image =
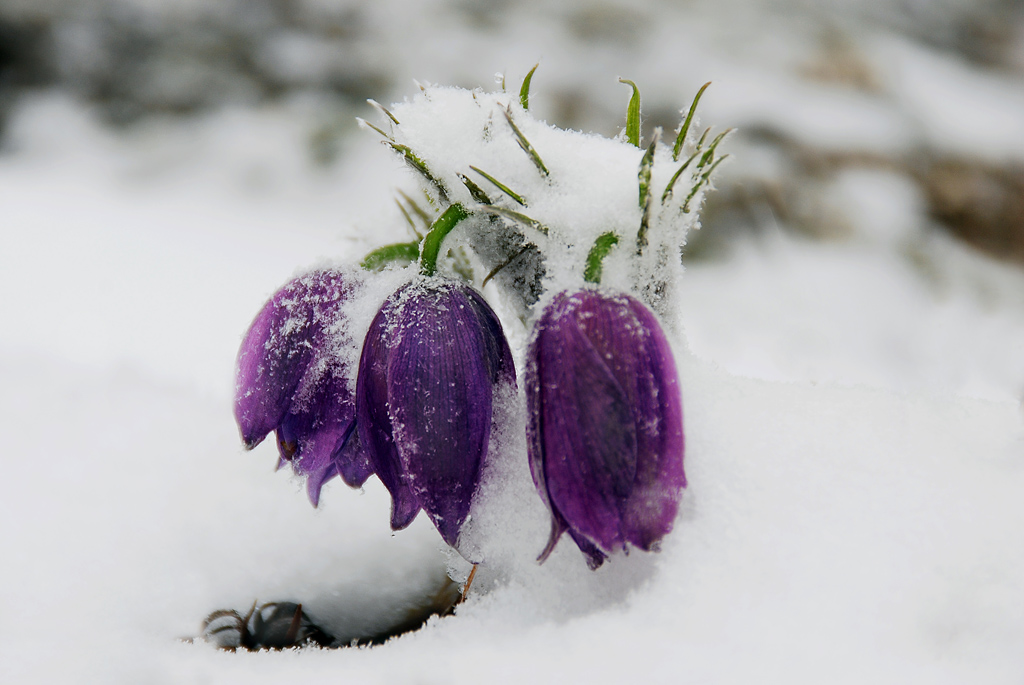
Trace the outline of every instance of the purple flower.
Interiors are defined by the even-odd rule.
[[[676,370],[670,346],[655,316],[640,302],[625,294],[612,295],[598,289],[586,289],[574,294],[560,293],[544,310],[529,348],[525,378],[528,410],[528,450],[532,477],[553,518],[550,540],[539,558],[543,563],[566,530],[585,555],[591,568],[597,568],[609,554],[629,544],[650,551],[672,528],[686,481],[683,468],[684,442],[681,399]]]
[[[448,545],[456,546],[480,477],[482,461],[489,445],[494,387],[500,383],[515,384],[514,363],[498,319],[478,292],[460,283],[431,278],[419,279],[399,289],[387,299],[371,324],[363,346],[356,391],[358,432],[374,470],[392,496],[391,526],[395,531],[409,525],[421,508],[426,511]]]
[[[355,430],[355,404],[350,390],[348,369],[339,354],[335,328],[341,325],[340,307],[353,291],[357,281],[349,274],[335,270],[321,270],[306,274],[289,282],[268,301],[249,328],[238,355],[235,414],[246,449],[252,449],[272,431],[276,431],[280,455],[279,468],[290,461],[296,473],[307,476],[307,490],[313,505],[317,506],[322,485],[338,474],[349,486],[360,487],[373,472]]]

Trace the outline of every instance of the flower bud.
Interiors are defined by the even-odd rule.
[[[248,330],[238,355],[235,414],[246,449],[253,449],[272,431],[276,431],[280,456],[279,467],[290,461],[296,473],[307,476],[307,490],[314,507],[318,504],[321,487],[331,478],[339,474],[350,486],[359,487],[372,473],[367,457],[359,444],[355,429],[355,405],[349,386],[349,372],[336,347],[340,343],[337,328],[342,325],[340,309],[358,283],[351,275],[337,270],[321,270],[308,273],[289,282],[267,302]]]
[[[397,530],[408,526],[421,508],[428,514],[445,541],[455,548],[480,478],[482,462],[489,445],[493,394],[498,383],[516,383],[512,356],[497,317],[478,292],[461,283],[433,278],[421,278],[399,289],[386,300],[371,325],[363,346],[356,391],[357,423],[360,438],[367,451],[374,470],[392,496],[392,528]]]
[[[537,322],[529,349],[525,377],[528,417],[527,432],[530,469],[539,492],[552,514],[551,537],[539,560],[543,562],[566,530],[596,569],[610,553],[629,544],[647,551],[656,549],[659,541],[671,530],[686,481],[683,468],[684,441],[680,390],[671,348],[655,316],[641,302],[626,294],[609,294],[599,289],[587,289],[571,294],[563,291],[550,302]]]

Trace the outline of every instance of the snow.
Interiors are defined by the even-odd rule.
[[[304,135],[314,116],[301,100],[256,110],[226,110],[185,125],[162,121],[120,138],[100,128],[82,108],[50,93],[27,104],[11,123],[9,153],[0,159],[0,203],[5,213],[0,269],[0,424],[7,441],[0,521],[0,682],[339,682],[707,681],[1011,683],[1024,677],[1024,534],[1020,493],[1024,483],[1024,275],[923,230],[919,198],[897,180],[866,173],[841,176],[833,201],[854,206],[850,240],[818,244],[776,234],[743,240],[721,261],[690,263],[680,282],[676,350],[684,396],[688,480],[680,516],[658,555],[634,552],[593,573],[566,539],[543,567],[532,562],[546,539],[546,517],[522,462],[501,464],[485,483],[492,508],[473,512],[496,556],[456,614],[376,648],[228,654],[191,638],[209,611],[271,600],[300,601],[312,617],[338,636],[356,635],[392,620],[467,566],[446,554],[426,517],[394,535],[388,527],[388,496],[375,478],[359,493],[333,480],[314,511],[296,480],[278,471],[272,444],[243,454],[231,413],[234,356],[247,326],[268,296],[294,274],[330,260],[356,260],[376,245],[407,239],[390,192],[415,187],[399,161],[365,132],[346,142],[342,164],[324,168],[309,164]],[[552,224],[572,218],[554,203],[544,210]],[[522,433],[514,425],[502,438],[513,452]],[[523,184],[533,171],[523,158]]]

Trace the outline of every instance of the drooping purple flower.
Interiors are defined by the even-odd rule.
[[[530,469],[539,492],[552,514],[551,537],[539,560],[543,562],[566,530],[585,555],[591,568],[597,568],[609,554],[629,544],[650,552],[672,528],[686,481],[683,468],[684,441],[680,390],[671,348],[654,314],[633,297],[590,288],[571,294],[563,292],[553,299],[537,322],[529,351],[525,376],[528,416],[527,432]]]
[[[463,284],[427,277],[406,285],[389,297],[372,322],[363,344],[356,394],[358,432],[374,470],[392,496],[391,526],[395,531],[409,525],[421,508],[427,513],[447,543],[455,547],[478,483],[490,436],[493,394],[498,383],[515,384],[515,373],[511,353],[497,317],[478,292]]]
[[[271,298],[256,317],[246,335],[238,355],[235,414],[246,449],[252,449],[272,431],[276,432],[280,457],[278,468],[290,461],[295,472],[307,476],[307,491],[314,506],[318,504],[321,489],[328,480],[339,474],[349,486],[360,487],[372,473],[367,456],[361,447],[355,427],[355,406],[349,383],[349,369],[338,352],[337,327],[342,325],[340,309],[357,284],[353,275],[337,270],[317,270],[290,281]]]

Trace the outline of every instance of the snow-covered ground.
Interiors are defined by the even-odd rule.
[[[854,199],[854,233],[845,242],[809,242],[775,231],[738,241],[724,258],[688,264],[681,287],[679,348],[690,480],[679,519],[659,554],[618,557],[595,573],[565,540],[542,568],[533,565],[527,548],[508,577],[484,578],[456,614],[376,648],[226,654],[203,642],[183,643],[214,608],[246,609],[256,599],[301,601],[311,616],[337,635],[358,635],[390,621],[442,585],[448,560],[425,517],[394,535],[387,526],[388,495],[374,478],[358,493],[333,480],[315,511],[288,472],[276,472],[272,445],[244,454],[231,415],[234,357],[243,332],[264,300],[291,275],[325,259],[357,259],[375,245],[402,238],[391,191],[409,180],[400,163],[367,134],[345,139],[341,164],[325,167],[308,162],[309,107],[301,101],[260,109],[225,110],[186,124],[156,120],[121,137],[98,126],[83,107],[51,93],[26,101],[12,121],[0,167],[3,248],[0,252],[0,428],[7,442],[0,496],[0,682],[431,682],[845,682],[1014,683],[1024,678],[1024,411],[1024,272],[980,256],[923,226],[897,184],[870,177],[847,178],[841,198]],[[511,532],[544,544],[543,511],[507,524]],[[525,462],[511,482],[525,484]]]

